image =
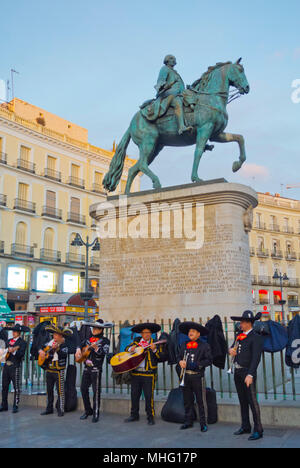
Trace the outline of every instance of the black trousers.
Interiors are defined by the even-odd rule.
[[[47,411],[53,411],[54,401],[54,389],[55,385],[58,397],[56,407],[59,412],[64,413],[65,397],[65,389],[64,385],[65,381],[65,369],[61,370],[47,370],[46,373],[47,400]]]
[[[207,425],[207,415],[206,388],[204,376],[199,375],[195,374],[193,375],[185,373],[184,387],[182,387],[183,393],[185,413],[185,424],[193,424],[194,406],[194,395],[196,398],[197,406],[198,406],[200,425]]]
[[[152,419],[155,415],[154,404],[154,393],[156,378],[156,374],[149,374],[145,375],[136,373],[131,374],[131,417],[139,417],[139,405],[141,396],[143,390],[145,398],[145,408],[148,419]]]
[[[256,378],[253,379],[253,383],[248,388],[245,383],[245,379],[248,374],[248,369],[236,369],[234,373],[234,378],[239,400],[241,409],[242,427],[245,430],[251,430],[251,425],[249,415],[249,408],[251,408],[254,424],[254,432],[262,433],[263,431],[261,420],[260,410],[256,394]]]
[[[6,364],[3,369],[2,378],[2,405],[4,409],[8,409],[8,396],[9,386],[12,382],[14,389],[14,407],[19,405],[21,389],[21,384],[20,380],[21,374],[21,366],[18,367],[13,365],[9,366]]]
[[[85,368],[83,372],[81,384],[81,392],[83,400],[85,411],[87,413],[92,414],[97,417],[99,416],[101,397],[101,381],[102,371],[96,368]],[[93,393],[93,407],[92,409],[89,394],[89,389],[92,385]]]

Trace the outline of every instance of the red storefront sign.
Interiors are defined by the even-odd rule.
[[[23,316],[15,316],[15,324],[19,324],[22,325],[23,323]]]
[[[49,307],[41,307],[40,309],[40,313],[50,314],[65,313],[66,311],[66,307],[64,306],[51,306]]]

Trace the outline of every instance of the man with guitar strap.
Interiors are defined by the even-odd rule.
[[[84,340],[81,344],[81,348],[77,350],[75,357],[77,362],[84,362],[84,368],[82,376],[81,389],[82,396],[85,410],[84,414],[79,418],[84,420],[93,415],[92,422],[94,423],[99,422],[101,391],[101,383],[102,369],[104,358],[108,354],[110,346],[110,340],[102,335],[104,328],[110,328],[114,325],[111,323],[104,323],[102,319],[92,323],[87,322],[82,325],[89,325],[92,329],[92,334],[91,338]],[[89,389],[92,385],[93,393],[93,408],[92,408],[89,395]]]
[[[47,406],[45,411],[40,414],[45,415],[53,414],[54,398],[54,386],[56,385],[58,398],[56,406],[58,416],[60,417],[64,416],[65,392],[64,386],[65,374],[65,369],[67,364],[68,348],[65,343],[65,337],[72,335],[72,330],[58,326],[50,325],[44,329],[53,334],[53,338],[43,349],[39,350],[39,365],[46,370]]]
[[[6,355],[4,369],[3,367],[2,382],[2,403],[0,407],[0,412],[8,411],[8,396],[9,386],[11,382],[13,383],[14,391],[13,413],[17,413],[19,404],[21,389],[21,366],[26,350],[27,342],[21,338],[21,332],[30,332],[29,328],[17,324],[11,328],[7,327],[6,330],[13,332],[13,338],[8,341],[8,351]]]
[[[131,371],[131,414],[129,418],[125,419],[125,422],[139,421],[139,403],[143,390],[145,398],[145,407],[147,415],[148,425],[155,425],[154,418],[155,413],[154,408],[154,391],[157,378],[157,367],[161,352],[161,348],[154,344],[151,335],[158,332],[161,328],[158,324],[152,323],[142,323],[131,328],[132,332],[141,334],[141,339],[138,338],[126,348],[126,351],[134,352],[135,348],[139,346],[146,348],[145,353],[145,358],[137,368]]]

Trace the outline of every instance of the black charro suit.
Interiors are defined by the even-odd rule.
[[[213,360],[210,346],[199,339],[197,341],[184,343],[181,347],[178,358],[178,363],[184,358],[185,352],[188,353],[186,361],[187,365],[184,380],[183,392],[185,412],[185,425],[192,425],[194,413],[194,396],[195,394],[199,412],[199,417],[201,426],[206,426],[207,421],[206,385],[204,376],[206,367],[212,365]]]
[[[21,371],[22,361],[25,355],[27,344],[25,340],[20,337],[15,339],[8,340],[7,347],[19,347],[15,354],[10,354],[4,366],[2,376],[2,406],[3,410],[7,410],[8,406],[8,396],[9,386],[12,381],[14,389],[14,401],[13,406],[18,407],[20,399],[21,387]]]
[[[256,395],[256,385],[257,369],[260,362],[263,349],[263,338],[252,330],[248,333],[246,338],[238,342],[237,351],[237,355],[234,360],[235,369],[234,372],[234,378],[237,391],[241,408],[242,428],[246,431],[250,431],[251,427],[249,415],[249,407],[250,407],[253,415],[254,425],[254,432],[263,433],[263,428],[261,423],[260,410]],[[253,376],[253,382],[248,388],[245,383],[245,380],[248,375]]]

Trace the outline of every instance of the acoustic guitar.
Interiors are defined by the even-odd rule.
[[[88,346],[83,347],[81,357],[74,360],[78,363],[84,363],[88,358],[89,357],[92,350],[93,349],[92,346],[93,345],[95,344],[98,346],[100,343],[102,339],[102,338],[96,342],[91,344],[92,345],[86,345]]]
[[[11,354],[8,350],[5,357],[5,361],[8,361]],[[17,346],[15,346],[17,347],[11,346],[17,350],[21,347]]]
[[[162,340],[145,347],[139,346],[136,347],[134,352],[127,351],[119,353],[112,357],[110,363],[115,373],[120,374],[131,371],[137,368],[142,362],[145,358],[145,350],[153,344],[155,345],[159,344],[166,343],[166,340]]]
[[[58,350],[58,348],[52,348],[51,346],[47,346],[42,350],[45,352],[45,356],[43,358],[40,353],[38,357],[38,365],[44,369],[47,367],[47,366],[52,360],[54,356],[55,352],[59,351]]]

